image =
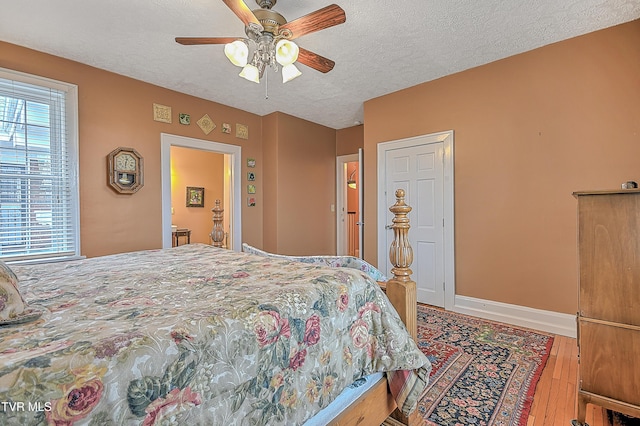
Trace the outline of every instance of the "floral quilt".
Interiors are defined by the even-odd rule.
[[[359,258],[352,256],[329,256],[325,255],[309,256],[293,256],[276,254],[264,251],[249,245],[243,242],[241,251],[256,254],[262,256],[272,257],[284,259],[306,263],[317,264],[333,267],[345,267],[358,269],[377,281],[388,281],[388,278],[380,271],[367,262]]]
[[[431,365],[412,340],[389,301],[367,274],[352,268],[334,268],[230,251],[200,244],[191,244],[168,249],[133,252],[76,261],[11,267],[20,280],[19,287],[29,306],[45,311],[40,318],[28,323],[0,326],[0,425],[54,424],[123,425],[184,424],[207,425],[300,425],[329,403],[354,380],[374,372],[417,369],[427,376]]]

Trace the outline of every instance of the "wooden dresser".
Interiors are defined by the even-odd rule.
[[[576,426],[585,424],[586,405],[591,403],[631,416],[640,417],[640,190],[620,190],[616,191],[580,192],[573,193],[578,201],[579,292],[577,322],[578,327],[579,373],[577,400],[577,419],[572,422]]]

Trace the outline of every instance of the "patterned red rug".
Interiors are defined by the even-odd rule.
[[[640,426],[640,418],[631,417],[611,410],[606,410],[608,423],[612,426]]]
[[[418,345],[431,361],[433,368],[428,389],[417,407],[428,425],[446,426],[469,425],[487,426],[506,425],[514,426],[526,425],[536,385],[547,360],[553,341],[552,335],[435,309],[418,304]]]

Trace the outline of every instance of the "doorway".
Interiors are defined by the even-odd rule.
[[[240,252],[242,239],[241,232],[242,228],[241,219],[241,146],[231,145],[162,133],[161,138],[161,173],[162,195],[162,234],[163,248],[172,247],[172,235],[171,224],[172,220],[171,209],[172,204],[171,193],[171,147],[174,146],[206,151],[224,155],[224,194],[222,202],[224,210],[228,215],[229,234],[227,247]]]
[[[455,292],[453,190],[453,131],[449,131],[378,144],[378,229],[385,230],[378,233],[378,264],[382,272],[390,276],[391,265],[388,256],[388,249],[394,237],[393,231],[390,227],[392,216],[388,209],[395,201],[395,190],[405,189],[407,204],[411,206],[409,239],[414,255],[414,261],[411,267],[413,272],[412,279],[417,282],[418,301],[452,310],[454,304]]]
[[[337,156],[336,167],[337,174],[336,179],[336,208],[337,212],[336,217],[336,254],[340,256],[351,256],[363,258],[363,201],[363,189],[362,149],[356,154]]]

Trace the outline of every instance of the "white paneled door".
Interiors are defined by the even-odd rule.
[[[401,143],[396,149],[392,145],[384,151],[384,187],[386,207],[393,205],[396,200],[395,193],[397,189],[404,189],[406,194],[406,203],[413,208],[408,216],[410,220],[409,240],[413,250],[414,260],[411,266],[413,273],[412,278],[417,284],[417,298],[419,302],[441,307],[445,307],[445,224],[444,169],[445,147],[442,141],[430,142],[428,138],[414,138],[411,143]],[[385,232],[385,247],[390,247],[394,236],[393,230],[387,226]],[[386,216],[386,225],[390,225],[393,216],[387,209]],[[391,266],[387,257],[387,274],[391,276]]]

